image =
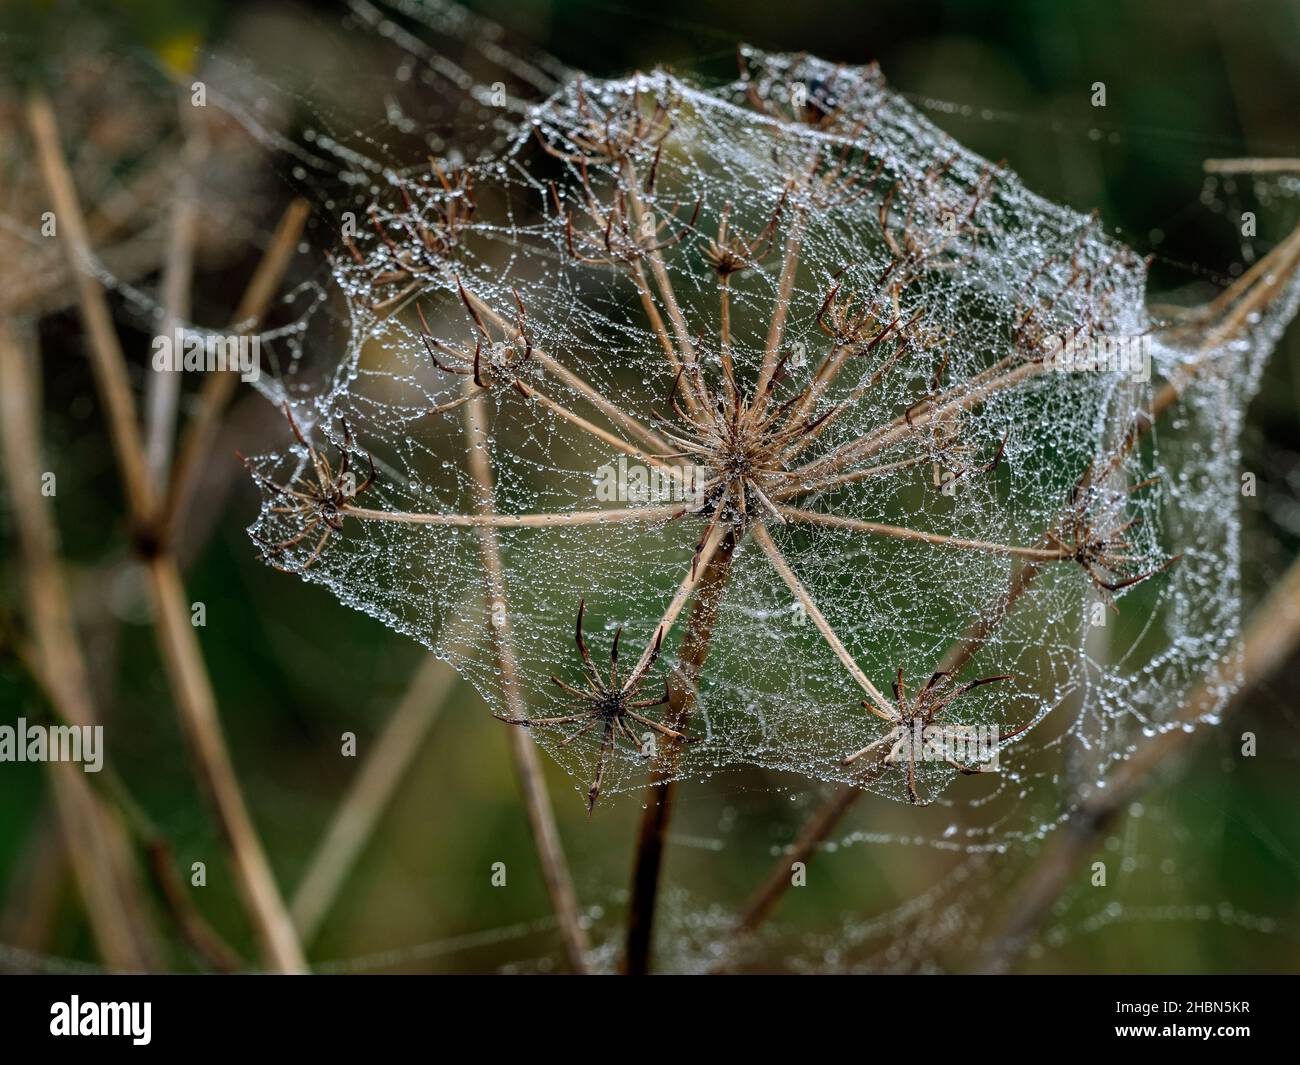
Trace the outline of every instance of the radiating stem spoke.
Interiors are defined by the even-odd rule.
[[[556,527],[624,523],[652,523],[668,521],[682,516],[688,512],[687,508],[679,505],[657,506],[557,513],[501,514],[494,511],[469,514],[416,513],[400,511],[389,511],[348,506],[340,511],[344,515],[367,521],[381,521],[439,526],[512,528],[529,527]]]
[[[837,657],[858,684],[883,711],[892,713],[892,705],[860,668],[820,610],[807,589],[794,572],[764,527],[756,524],[751,531],[751,536],[764,552],[777,572],[801,604]]]
[[[656,452],[664,452],[669,450],[664,441],[650,428],[607,398],[585,380],[556,360],[551,354],[540,348],[534,347],[530,356],[543,368],[598,409],[613,422]],[[507,335],[513,335],[516,327],[469,289],[462,289],[469,304],[480,315],[489,320]]]
[[[845,530],[861,532],[908,541],[971,550],[1041,562],[1058,561],[1071,558],[1073,553],[1066,547],[1026,547],[926,532],[909,528],[839,516],[780,505],[777,510],[789,521]]]
[[[692,560],[691,565],[656,627],[655,631],[629,677],[629,684],[638,679],[648,666],[654,653],[657,640],[667,637],[686,603],[698,585],[701,576],[708,567],[722,540],[724,531],[720,523],[715,522],[709,527]]]

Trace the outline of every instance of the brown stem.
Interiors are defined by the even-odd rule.
[[[700,544],[697,555],[693,557],[688,573],[680,583],[677,591],[662,616],[642,654],[629,674],[629,678],[638,678],[649,666],[660,641],[666,639],[681,611],[700,583],[713,557],[725,536],[720,525],[716,523],[709,528]]]
[[[652,248],[647,254],[651,269],[683,356],[687,360],[694,359],[694,349],[687,324],[678,301],[661,251]],[[651,209],[646,206],[639,192],[639,179],[631,160],[625,157],[622,163],[622,175],[626,193],[630,204],[634,223],[640,233]]]
[[[72,874],[68,846],[59,825],[57,808],[51,800],[35,812],[20,852],[15,856],[8,875],[3,910],[0,914],[0,941],[12,950],[24,952],[34,959],[49,954],[55,927],[61,923],[65,889]]]
[[[104,765],[94,774],[84,779],[93,785],[97,796],[110,806],[115,819],[120,815],[118,827],[126,829],[135,840],[146,868],[180,935],[210,969],[220,972],[235,972],[245,968],[243,961],[202,916],[170,862],[170,844],[128,792],[111,765]],[[0,645],[14,653],[42,695],[45,709],[54,724],[61,727],[75,727],[56,694],[58,684],[51,684],[39,661],[39,654],[10,626],[7,618],[0,618],[4,637]],[[93,855],[93,843],[85,849]]]
[[[40,456],[32,357],[22,347],[34,345],[34,337],[22,344],[7,323],[0,320],[0,440],[21,553],[27,603],[35,640],[32,667],[60,714],[72,727],[93,727],[100,718],[90,696],[93,689],[74,625],[56,545],[56,533],[49,500],[40,491],[41,471],[46,468]],[[145,971],[160,967],[161,951],[129,857],[130,851],[122,824],[91,789],[87,776],[76,763],[53,762],[50,766],[55,801],[68,853],[98,948],[107,966],[120,971]]]
[[[1260,284],[1238,291],[1239,299],[1223,322],[1207,333],[1207,343],[1202,345],[1203,350],[1210,350],[1210,339],[1217,343],[1231,335],[1226,329],[1239,330],[1251,311],[1257,309],[1280,289],[1295,268],[1300,255],[1300,232],[1300,227],[1271,254],[1274,267]],[[1041,572],[1041,565],[1031,561],[1017,568],[997,608],[974,623],[957,643],[950,647],[940,668],[956,673],[969,663]],[[799,836],[805,860],[863,791],[840,789],[810,820]],[[1156,420],[1178,402],[1181,386],[1171,382],[1161,388],[1147,411],[1141,411],[1133,419],[1119,446],[1120,455],[1130,452],[1153,427]],[[738,926],[750,933],[769,914],[789,886],[788,867],[784,858],[776,863],[764,884],[773,897],[755,896],[762,901],[762,910],[747,909]],[[1193,374],[1204,367],[1205,358],[1188,365],[1187,374]]]
[[[752,417],[756,420],[762,417],[769,388],[778,363],[785,321],[789,311],[799,265],[806,222],[806,208],[797,208],[795,221],[789,233],[784,247],[779,284],[762,361],[752,401]]]
[[[1172,727],[1146,743],[1115,770],[1103,790],[1096,790],[1081,802],[1013,892],[1001,922],[974,968],[982,972],[1005,972],[1072,879],[1077,866],[1091,854],[1113,821],[1146,786],[1186,753],[1206,731]],[[1193,724],[1215,709],[1222,680],[1240,672],[1245,681],[1223,712],[1224,716],[1247,702],[1248,695],[1282,666],[1300,645],[1300,561],[1295,561],[1267,599],[1253,615],[1238,645],[1220,662],[1219,673],[1193,691],[1170,725]]]
[[[819,608],[804,584],[799,579],[771,538],[765,527],[756,524],[751,531],[751,536],[764,552],[779,575],[799,601],[841,663],[859,685],[886,714],[894,712],[892,705],[865,674],[853,658]]]
[[[616,523],[647,523],[670,520],[683,516],[687,509],[679,505],[660,506],[625,508],[614,508],[593,511],[522,514],[501,514],[493,512],[482,512],[474,514],[445,514],[379,510],[349,506],[341,509],[342,513],[360,520],[481,528],[506,528],[571,526]]]
[[[655,452],[662,453],[672,450],[662,437],[600,393],[597,389],[541,348],[533,347],[530,358],[570,389],[584,398],[613,422]],[[462,287],[461,291],[473,309],[508,335],[513,335],[515,326],[474,293]]]
[[[200,780],[215,813],[231,858],[236,884],[253,922],[265,961],[280,972],[306,972],[307,965],[293,925],[246,804],[222,732],[218,710],[175,558],[161,553],[146,564],[154,611],[156,633],[168,677]]]
[[[640,263],[634,261],[631,266],[631,273],[646,315],[674,374],[682,373],[683,365],[669,336]],[[691,416],[698,420],[702,414],[695,388],[688,386],[682,393]]]
[[[235,371],[209,373],[199,394],[199,408],[184,431],[168,486],[160,528],[161,536],[177,535],[205,462],[210,458],[223,414],[237,388],[239,377]],[[304,200],[294,200],[285,210],[237,308],[230,328],[246,336],[257,329],[265,316],[294,255],[311,207]]]
[[[333,905],[348,876],[418,753],[455,683],[456,674],[449,665],[430,654],[425,656],[336,810],[291,899],[291,912],[303,943],[310,944]],[[474,608],[467,604],[452,615],[465,620],[474,615]]]
[[[127,370],[108,305],[100,285],[91,272],[91,247],[72,177],[62,153],[53,109],[46,97],[38,94],[28,100],[27,119],[48,193],[52,199],[61,234],[60,240],[76,287],[83,325],[90,339],[91,366],[101,398],[123,484],[133,515],[148,522],[154,517],[155,495],[146,462]]]
[[[777,508],[788,521],[800,522],[851,531],[863,532],[906,541],[970,550],[1039,562],[1059,561],[1072,557],[1071,551],[1060,547],[1026,547],[925,532],[918,530],[785,506]]]
[[[589,941],[580,920],[576,894],[556,823],[535,745],[523,729],[509,728],[507,732],[523,798],[544,878],[572,969],[579,974],[588,972]],[[501,677],[501,692],[510,718],[527,719],[527,710],[522,694],[508,611],[497,613],[496,604],[506,602],[505,578],[498,535],[493,524],[480,524],[478,530],[486,593],[485,614]],[[495,505],[494,483],[486,446],[488,435],[483,393],[476,392],[463,409],[470,471],[477,489],[479,513],[490,516]],[[475,388],[468,378],[464,386],[467,392]]]
[[[212,970],[219,973],[236,973],[246,969],[245,963],[203,916],[192,901],[189,887],[177,873],[174,866],[170,844],[157,833],[141,838],[151,877],[182,937],[198,957]]]
[[[203,113],[188,105],[188,99],[182,97],[179,106],[181,124],[187,131],[181,155],[185,163],[173,196],[168,243],[161,284],[162,332],[170,336],[189,316],[195,251],[200,221],[197,172],[207,153],[207,141],[198,116]],[[180,394],[180,374],[162,372],[149,374],[146,390],[145,412],[147,429],[146,456],[156,490],[163,493],[170,471],[176,415]]]
[[[222,735],[216,705],[175,559],[157,539],[139,539],[154,607],[154,625],[168,677],[205,792],[210,799],[230,855],[238,889],[251,918],[267,963],[280,971],[304,971],[307,965],[244,800]],[[64,248],[77,282],[79,304],[90,342],[89,352],[135,528],[142,536],[155,527],[156,499],[148,472],[125,361],[103,290],[87,270],[89,251],[84,222],[73,182],[62,154],[52,108],[42,95],[29,99],[28,119],[46,183],[66,239]]]
[[[1204,170],[1208,173],[1235,174],[1242,173],[1300,173],[1300,159],[1264,158],[1237,158],[1235,159],[1206,159],[1203,164]]]
[[[838,473],[851,463],[870,457],[906,440],[915,430],[934,420],[953,414],[966,412],[979,405],[996,393],[1017,387],[1025,381],[1047,371],[1044,362],[1029,362],[1020,365],[990,380],[982,381],[973,388],[969,383],[958,386],[934,400],[933,404],[907,418],[901,418],[890,424],[844,444],[793,472],[802,477],[824,477]]]
[[[719,281],[719,324],[721,357],[730,367],[731,361],[731,338],[730,289],[729,276],[724,275]]]
[[[657,455],[646,452],[584,418],[532,387],[522,382],[515,382],[515,388],[524,398],[536,402],[571,424],[606,444],[631,456],[656,467],[681,481],[684,476],[681,465],[666,461]]]
[[[102,249],[99,256],[117,277],[143,276],[156,270],[162,250],[155,231],[140,223],[143,216],[153,217],[153,204],[166,196],[176,180],[180,168],[175,145],[164,139],[131,173],[127,180],[104,189],[87,219],[87,232],[94,247]],[[43,240],[28,242],[34,259],[24,261],[22,276],[6,275],[4,289],[0,294],[0,315],[29,314],[36,317],[59,312],[76,301],[69,294],[72,278],[62,254]]]
[[[869,768],[869,776],[860,784],[840,784],[827,801],[821,805],[801,830],[795,841],[783,850],[781,858],[773,865],[765,879],[747,903],[732,933],[731,944],[737,942],[761,925],[780,900],[791,881],[791,866],[797,862],[807,863],[820,843],[827,837],[861,794],[866,784],[883,770],[883,765],[877,763]]]
[[[771,498],[777,503],[813,494],[826,492],[841,486],[870,478],[887,475],[898,471],[933,462],[933,456],[923,454],[911,458],[870,466],[853,472],[808,483],[801,481],[793,487],[782,489],[773,493]]]
[[[647,805],[641,821],[634,863],[623,972],[629,975],[645,975],[649,972],[657,896],[665,838],[672,811],[675,772],[681,753],[681,742],[668,741],[663,744],[647,788]],[[683,732],[696,701],[699,679],[708,654],[730,572],[737,540],[734,531],[728,531],[703,569],[674,669],[669,674],[670,699],[665,723],[676,732]]]

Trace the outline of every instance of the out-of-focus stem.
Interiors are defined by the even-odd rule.
[[[169,337],[188,318],[199,217],[197,169],[206,153],[207,141],[192,108],[187,101],[180,104],[181,122],[188,130],[182,153],[185,165],[176,186],[171,212],[168,243],[162,278],[162,333]],[[156,371],[149,375],[146,390],[146,455],[156,491],[163,492],[170,468],[177,407],[180,393],[180,374]]]
[[[28,101],[27,117],[46,186],[55,209],[56,223],[76,288],[82,321],[90,342],[91,363],[124,488],[134,519],[147,521],[153,518],[155,497],[147,466],[128,375],[107,301],[99,283],[90,270],[91,256],[90,243],[71,174],[62,153],[53,109],[46,97],[37,94]]]
[[[428,734],[457,678],[451,666],[429,653],[422,662],[337,809],[291,900],[291,912],[303,942],[312,942],[343,885]]]
[[[578,973],[587,973],[589,943],[579,915],[577,900],[536,749],[525,729],[509,728],[507,732],[524,802],[544,878],[572,969]],[[502,695],[510,718],[525,719],[528,715],[519,684],[519,669],[510,632],[509,610],[496,608],[506,604],[506,588],[498,534],[492,525],[479,525],[478,532],[486,592],[485,615],[500,670]],[[469,469],[477,487],[477,504],[480,514],[491,514],[495,506],[495,490],[487,449],[488,434],[482,393],[475,393],[463,407]],[[466,391],[475,388],[467,377]]]
[[[172,864],[170,844],[127,790],[112,765],[104,765],[87,779],[133,837],[141,859],[179,932],[193,950],[211,969],[221,972],[234,972],[245,968],[243,962],[200,913]],[[56,698],[36,652],[6,619],[0,616],[0,644],[20,661],[44,698],[45,708],[54,724],[61,727],[75,727]]]
[[[1233,174],[1246,173],[1300,173],[1300,159],[1268,158],[1239,158],[1235,159],[1206,159],[1203,164],[1204,170],[1208,173]]]
[[[1245,697],[1274,673],[1300,646],[1300,563],[1298,559],[1252,617],[1238,645],[1222,660],[1218,673],[1192,693],[1166,731],[1145,743],[1108,778],[1106,789],[1092,792],[1057,832],[1011,895],[1001,923],[973,968],[984,973],[1006,971],[1074,876],[1075,869],[1094,849],[1099,839],[1134,797],[1192,747],[1205,730],[1187,732],[1179,725],[1196,722],[1213,710],[1217,701],[1216,684],[1239,669],[1245,681],[1225,710],[1225,715],[1246,702]]]
[[[28,121],[78,292],[79,304],[88,335],[90,357],[146,571],[154,608],[154,625],[169,680],[203,788],[212,803],[246,909],[252,919],[266,962],[279,971],[305,971],[306,965],[290,916],[280,895],[242,795],[222,734],[216,706],[176,562],[157,531],[157,499],[149,473],[124,357],[103,289],[88,270],[90,250],[74,184],[61,150],[53,111],[46,97],[36,94],[28,102]]]
[[[40,454],[32,359],[20,341],[7,321],[0,321],[0,442],[22,557],[28,613],[35,643],[33,665],[69,726],[103,727],[90,695],[91,683],[73,623],[62,568],[57,555],[55,527],[48,498],[41,494],[43,464]],[[124,827],[93,791],[79,764],[55,760],[50,765],[55,801],[68,853],[98,949],[107,965],[119,971],[146,971],[160,966],[161,952],[131,860]]]
[[[234,394],[239,380],[237,372],[229,370],[208,374],[199,396],[199,409],[184,431],[173,468],[159,525],[163,535],[175,535],[186,511],[204,462],[209,459],[219,429],[222,415]],[[237,308],[230,327],[243,336],[258,328],[279,288],[290,261],[297,250],[298,241],[310,211],[309,205],[304,200],[294,200],[285,210]]]

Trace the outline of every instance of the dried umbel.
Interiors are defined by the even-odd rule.
[[[282,503],[288,468],[315,465],[315,446],[258,463],[267,497],[254,534],[276,560],[447,656],[500,708],[491,630],[443,642],[445,614],[482,580],[475,536],[486,527],[499,535],[505,600],[530,718],[503,713],[589,781],[588,801],[641,780],[644,762],[627,717],[656,657],[669,683],[663,718],[639,722],[657,734],[660,775],[703,775],[737,763],[866,785],[906,800],[934,799],[965,766],[909,758],[888,738],[908,714],[1000,728],[1016,799],[1028,791],[1037,722],[1056,712],[1052,743],[1073,734],[1105,765],[1130,741],[1126,693],[1143,688],[1145,724],[1167,715],[1178,691],[1232,639],[1230,623],[1189,656],[1169,653],[1189,624],[1229,615],[1232,605],[1194,592],[1223,557],[1210,545],[1230,518],[1210,494],[1226,475],[1197,449],[1198,479],[1167,475],[1150,491],[1130,491],[1163,471],[1160,452],[1128,447],[1122,432],[1146,398],[1137,382],[1118,374],[1056,372],[1043,357],[1042,338],[1066,332],[1144,334],[1142,261],[1100,233],[1094,220],[1049,205],[927,124],[870,69],[747,52],[737,82],[706,91],[661,73],[611,83],[577,82],[533,110],[505,151],[465,169],[399,179],[374,212],[378,231],[338,261],[353,328],[335,387],[319,402],[317,434],[344,419],[379,471],[364,503],[344,500],[324,542],[302,534],[312,512]],[[1140,597],[1144,651],[1099,663],[1087,641],[1097,596]],[[582,617],[647,649],[626,678],[591,667]],[[655,473],[662,499],[598,500],[593,486],[615,461]],[[1008,609],[1007,591],[1025,566],[1039,579],[948,676],[944,658],[983,618]],[[568,657],[575,599],[588,690],[552,680]],[[491,399],[487,437],[464,437],[459,411],[472,395]],[[485,451],[492,463],[495,505],[484,510],[466,460]],[[1162,517],[1176,501],[1195,550],[1171,566],[1184,541],[1162,535]],[[881,693],[902,672],[933,679],[914,696]],[[1167,367],[1188,355],[1161,348]]]
[[[339,421],[344,435],[336,471],[324,453],[313,448],[303,437],[286,403],[284,412],[294,436],[307,453],[311,466],[310,471],[298,475],[286,485],[277,483],[262,476],[249,464],[250,471],[261,487],[278,499],[270,508],[272,513],[286,515],[302,528],[278,543],[255,537],[272,564],[285,571],[301,571],[311,566],[320,555],[333,534],[343,532],[343,519],[355,499],[363,495],[374,481],[376,474],[372,458],[367,454],[369,468],[365,479],[358,484],[351,466],[352,437],[345,421]],[[299,545],[307,546],[308,552],[293,566],[282,565],[275,560]]]
[[[621,628],[616,629],[611,644],[608,677],[596,667],[585,641],[583,629],[584,601],[580,600],[577,617],[575,640],[582,661],[585,689],[575,687],[556,677],[551,681],[575,702],[574,712],[552,717],[498,717],[509,724],[523,727],[567,729],[568,734],[558,742],[558,747],[566,747],[594,730],[599,730],[600,749],[593,782],[588,793],[588,813],[592,811],[600,793],[605,770],[612,752],[624,740],[632,752],[648,758],[648,742],[638,737],[636,729],[643,728],[674,742],[684,739],[682,734],[646,716],[644,710],[669,704],[670,694],[666,684],[661,698],[638,698],[661,651],[662,629],[656,631],[654,642],[626,676],[620,676],[618,663]]]
[[[884,736],[845,758],[845,765],[875,755],[885,767],[901,769],[905,774],[908,798],[914,803],[921,802],[917,784],[917,763],[927,756],[926,745],[933,744],[939,748],[945,763],[962,774],[973,775],[985,770],[959,761],[945,750],[957,732],[945,718],[952,705],[967,693],[986,684],[1013,680],[1009,675],[979,678],[956,686],[945,671],[935,672],[913,697],[908,695],[901,667],[893,684],[894,705],[891,711],[883,711],[864,699],[865,708],[892,726]],[[1023,728],[999,738],[1008,740],[1021,732]]]

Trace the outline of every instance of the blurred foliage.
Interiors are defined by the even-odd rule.
[[[1227,207],[1201,202],[1206,156],[1300,155],[1300,7],[1286,0],[1231,5],[1163,0],[1142,3],[805,0],[798,5],[750,0],[662,0],[654,5],[583,0],[475,0],[471,6],[574,66],[604,75],[662,63],[714,79],[732,75],[737,41],[853,62],[878,59],[888,79],[970,149],[1007,162],[1041,195],[1100,215],[1108,229],[1153,259],[1153,290],[1190,303],[1210,295],[1295,224],[1294,215],[1261,213],[1259,239],[1244,247]],[[1104,844],[1120,861],[1104,900],[1095,900],[1080,869],[1070,908],[1026,967],[1050,971],[1297,970],[1300,828],[1293,785],[1300,765],[1295,661],[1169,782],[1160,784]],[[209,609],[202,640],[234,760],[282,885],[293,888],[356,767],[338,754],[340,733],[354,731],[364,755],[417,665],[421,650],[315,588],[259,564],[242,530],[257,508],[253,491],[239,481],[187,571],[190,595]],[[533,965],[554,946],[546,927],[454,949],[417,946],[534,920],[548,911],[500,727],[466,686],[457,687],[311,952],[320,961],[396,951],[366,968],[450,971]],[[127,549],[120,499],[75,316],[64,312],[43,322],[45,453],[59,477],[58,516],[101,705],[112,723],[110,754],[130,788],[173,841],[178,867],[209,863],[201,908],[250,957],[252,942],[191,774]],[[41,59],[74,21],[97,20],[122,48],[145,50],[183,72],[200,44],[232,38],[240,51],[311,66],[323,92],[346,91],[348,34],[340,4],[114,2],[0,4],[6,74],[19,83],[42,71]],[[701,906],[735,905],[749,893],[817,797],[785,794],[779,778],[741,772],[683,788],[666,873]],[[1244,500],[1247,601],[1253,603],[1295,556],[1300,538],[1300,332],[1293,326],[1276,353],[1250,417],[1242,468],[1259,474],[1259,495]],[[925,848],[857,845],[817,861],[778,917],[788,927],[817,934],[850,912],[866,917],[912,898],[952,866],[952,855]],[[547,770],[581,897],[612,902],[596,925],[616,936],[640,801],[628,794],[585,819],[581,782]],[[47,786],[38,767],[3,765],[0,774],[0,921],[8,929],[34,905],[23,889],[35,845],[49,830]],[[93,949],[68,880],[40,950],[54,957],[93,958]],[[251,246],[241,262],[198,275],[196,313],[229,314],[257,255]],[[0,664],[0,720],[36,715],[35,695],[17,669]],[[844,830],[903,831],[908,812],[871,800],[856,808]],[[4,604],[21,605],[8,496],[0,496]],[[246,415],[270,435],[283,427],[258,399]],[[1259,735],[1259,756],[1246,762],[1235,755],[1242,730]],[[509,887],[488,887],[491,862],[508,863]],[[1241,927],[1240,912],[1273,919],[1269,933]],[[125,333],[143,380],[145,337]],[[1107,107],[1090,106],[1091,86],[1106,84]]]

